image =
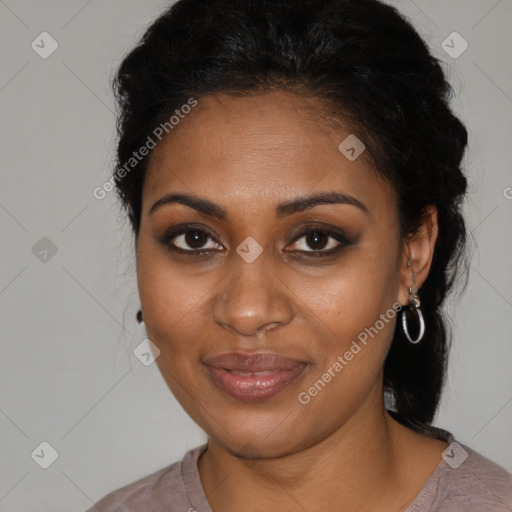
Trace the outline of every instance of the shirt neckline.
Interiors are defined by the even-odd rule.
[[[182,479],[191,505],[196,512],[213,512],[208,502],[203,488],[201,482],[197,464],[199,458],[206,450],[208,446],[208,442],[188,451],[184,456],[181,467]],[[441,473],[445,471],[447,465],[442,457],[434,470],[415,497],[402,510],[402,512],[418,512],[421,510],[429,510],[424,508],[432,504],[436,496],[425,498],[431,487]],[[453,434],[445,430],[432,427],[450,446],[455,440]]]

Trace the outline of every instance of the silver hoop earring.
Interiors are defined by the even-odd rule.
[[[423,316],[420,307],[420,300],[418,295],[413,291],[412,287],[409,287],[409,291],[412,296],[412,300],[409,306],[410,309],[415,311],[418,317],[419,327],[419,331],[417,339],[412,339],[410,335],[407,323],[407,320],[404,307],[402,313],[402,325],[404,333],[406,337],[410,343],[415,344],[419,343],[423,337],[425,330],[425,324]]]

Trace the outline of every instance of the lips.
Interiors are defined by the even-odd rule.
[[[292,359],[273,352],[259,352],[248,354],[237,352],[231,352],[208,357],[203,360],[209,377],[218,388],[239,401],[250,402],[262,401],[272,397],[289,386],[303,374],[307,367],[307,363]]]

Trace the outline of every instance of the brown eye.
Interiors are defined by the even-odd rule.
[[[184,240],[187,245],[192,248],[197,249],[202,248],[205,244],[208,239],[209,238],[207,234],[201,231],[196,230],[194,231],[187,231],[184,235]]]
[[[319,250],[324,249],[328,242],[329,236],[324,233],[318,231],[314,231],[307,234],[305,238],[306,238],[306,242],[309,247],[315,250]]]
[[[304,253],[314,255],[329,255],[339,251],[352,243],[343,233],[323,228],[309,228],[297,237],[290,248],[292,252]]]
[[[185,228],[182,227],[167,234],[158,240],[170,250],[194,253],[206,252],[212,250],[222,250],[222,246],[214,240],[211,234],[207,231],[203,229],[193,227]]]

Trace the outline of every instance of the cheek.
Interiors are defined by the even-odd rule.
[[[288,285],[299,304],[304,305],[304,310],[309,312],[312,318],[316,317],[334,336],[346,341],[355,337],[366,328],[372,326],[380,316],[392,307],[397,298],[399,279],[399,269],[397,265],[397,252],[375,237],[365,241],[359,246],[351,249],[337,265],[333,265],[326,273],[312,277],[301,277],[299,281],[290,274]]]
[[[308,384],[313,384],[318,378],[329,381],[329,392],[322,391],[323,396],[316,403],[328,401],[335,395],[358,400],[354,393],[366,393],[381,371],[393,335],[397,314],[395,309],[398,286],[397,252],[392,251],[381,243],[368,243],[360,247],[324,276],[311,279],[303,279],[300,286],[289,285],[298,303],[304,305],[302,312],[310,329],[315,326],[318,365]],[[321,376],[330,370],[331,374]]]
[[[181,266],[171,262],[163,250],[155,246],[150,242],[142,238],[139,242],[137,262],[137,275],[139,294],[143,308],[144,320],[147,326],[151,326],[153,332],[157,333],[159,338],[165,338],[165,333],[171,334],[181,323],[188,322],[196,316],[206,295],[206,290],[215,285],[214,276],[210,273],[206,273],[199,277],[183,271]]]
[[[359,286],[363,281],[354,276],[350,277],[345,276],[322,284],[316,283],[314,290],[303,289],[298,297],[301,302],[307,301],[307,307],[303,311],[305,323],[309,325],[309,332],[315,335],[315,344],[317,348],[317,367],[313,378],[317,378],[329,370],[333,371],[340,376],[332,380],[340,383],[343,395],[349,389],[353,390],[359,387],[365,388],[380,372],[392,338],[396,320],[396,311],[393,307],[392,296],[386,297],[384,291],[374,288],[374,293],[365,293],[368,288]],[[341,362],[342,368],[338,365],[334,368],[336,362]],[[330,386],[333,390],[339,386],[335,384]]]
[[[389,348],[396,322],[396,310],[392,308],[392,301],[385,302],[379,293],[362,295],[359,287],[353,287],[351,282],[339,280],[335,291],[326,286],[322,294],[312,301],[314,308],[309,324],[316,324],[318,330],[315,341],[317,357],[317,364],[314,370],[304,382],[296,398],[300,416],[307,415],[310,431],[316,432],[319,437],[348,420],[371,395],[374,400],[377,395],[371,392],[380,388],[383,366]],[[287,433],[279,429],[275,436]],[[379,407],[379,403],[374,403],[375,407]],[[360,296],[353,296],[358,291]]]
[[[197,373],[203,369],[199,363],[202,338],[208,330],[206,323],[210,317],[207,303],[208,291],[214,289],[220,277],[213,273],[206,273],[202,276],[193,276],[190,272],[186,272],[178,265],[170,263],[164,252],[157,248],[156,250],[140,245],[145,249],[140,251],[137,263],[137,273],[140,299],[143,307],[143,315],[148,337],[161,350],[156,362],[170,389],[180,402],[185,403],[190,395],[200,395],[200,380]]]
[[[140,246],[137,262],[137,275],[140,299],[143,309],[143,316],[148,337],[161,351],[156,363],[171,392],[189,413],[193,413],[197,397],[201,397],[201,380],[197,378],[201,368],[199,364],[199,345],[197,341],[205,331],[204,322],[208,316],[205,311],[205,291],[211,288],[215,283],[208,283],[212,276],[205,276],[201,279],[192,277],[177,265],[171,264],[160,249],[151,249],[150,243]],[[192,414],[198,424],[203,427],[200,416]]]

